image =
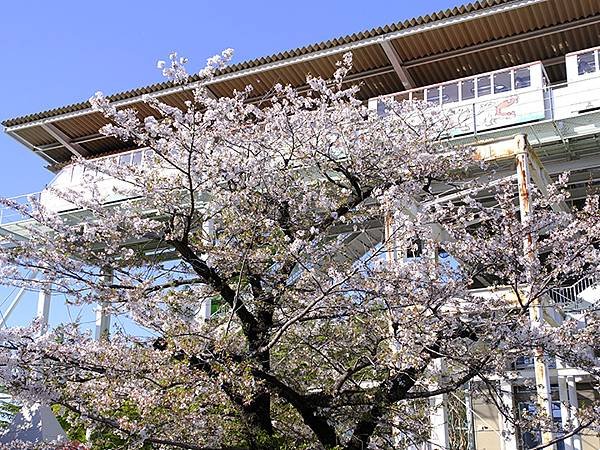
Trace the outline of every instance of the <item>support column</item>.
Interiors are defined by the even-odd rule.
[[[561,417],[562,430],[568,430],[571,423],[571,417],[570,404],[568,392],[567,379],[564,375],[560,375],[561,369],[566,368],[562,360],[557,358],[557,372]],[[573,450],[573,441],[572,436],[568,438],[564,439],[564,450]]]
[[[49,316],[51,297],[51,284],[48,282],[44,282],[40,290],[38,295],[37,312],[36,317],[41,323],[44,331],[47,329],[49,321]]]
[[[95,340],[100,340],[108,337],[110,330],[110,323],[111,319],[110,314],[107,310],[108,308],[108,302],[101,301],[96,308]],[[111,269],[103,269],[101,278],[101,282],[106,285],[112,284],[113,280],[113,273]]]
[[[4,328],[13,311],[20,302],[24,295],[27,291],[27,287],[23,286],[17,292],[13,299],[4,313],[0,313],[0,328]],[[37,271],[31,271],[27,277],[30,280],[34,280],[37,276]]]
[[[208,299],[203,301],[200,307],[200,310],[197,312],[195,317],[197,321],[201,322],[204,321],[208,320],[210,318],[211,314],[212,303],[210,299]]]
[[[446,405],[447,403],[447,395],[444,395],[433,396],[430,402],[430,406],[431,410],[430,414],[431,430],[430,446],[431,450],[449,450],[449,435],[447,409]]]
[[[529,161],[529,146],[525,135],[517,135],[514,139],[516,157],[519,201],[521,220],[522,225],[527,228],[532,221],[533,216],[532,212]],[[537,399],[537,409],[538,413],[552,421],[552,409],[550,379],[546,360],[542,348],[535,348],[534,353],[534,365]],[[540,299],[530,300],[529,309],[530,321],[532,329],[540,328],[543,324],[543,305]],[[535,237],[530,230],[524,233],[523,240],[523,249],[526,260],[532,265],[536,263],[537,257],[535,250]],[[542,435],[542,443],[546,444],[552,441],[554,437],[551,430],[543,430]],[[527,283],[531,283],[531,274],[527,270]],[[556,449],[556,445],[549,445],[548,450]]]
[[[563,430],[568,430],[570,423],[570,412],[568,392],[567,383],[565,377],[558,375],[558,383],[559,395],[561,414],[561,422]],[[573,450],[573,441],[572,436],[568,438],[564,439],[564,450]]]
[[[430,399],[430,406],[431,410],[429,415],[431,428],[430,446],[431,450],[448,450],[450,444],[448,424],[448,416],[447,407],[448,399],[447,394],[443,394],[435,396]],[[434,361],[434,367],[439,373],[439,377],[442,377],[444,366],[444,362],[441,358]],[[435,385],[431,387],[435,389],[439,387]]]
[[[465,400],[466,414],[468,430],[468,450],[475,450],[475,444],[476,439],[475,436],[475,426],[473,406],[472,388],[470,380],[465,387]]]
[[[213,219],[209,219],[202,222],[202,243],[210,249],[215,243],[215,228]],[[203,301],[198,311],[195,312],[194,317],[195,321],[202,322],[207,320],[211,317],[212,305],[212,301],[209,299]]]
[[[386,250],[386,260],[388,264],[391,264],[398,260],[398,256],[393,214],[391,212],[387,212],[384,217],[384,243]],[[398,446],[405,445],[406,436],[400,429],[400,418],[397,416],[393,416],[391,420],[392,424],[391,429],[392,441],[395,447]],[[389,319],[389,327],[390,336],[394,336],[393,319],[391,316]],[[396,354],[398,350],[393,339],[391,339],[390,348],[392,354]],[[415,446],[411,445],[408,450],[414,450]]]
[[[580,424],[577,416],[578,404],[577,390],[576,385],[576,381],[574,376],[567,376],[566,379],[568,394],[570,415],[573,428],[574,427],[578,427]],[[572,436],[572,446],[573,450],[582,450],[582,442],[580,434],[576,434]]]
[[[514,425],[499,410],[499,418],[501,441],[501,450],[517,450],[518,448],[516,432]],[[513,386],[507,379],[502,379],[500,382],[501,402],[505,409],[514,415],[515,407],[514,403]]]

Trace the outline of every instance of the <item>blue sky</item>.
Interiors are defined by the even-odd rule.
[[[398,0],[344,0],[262,1],[222,0],[218,1],[148,0],[20,0],[2,2],[0,12],[0,56],[3,66],[0,70],[0,120],[58,107],[87,99],[97,90],[113,93],[160,81],[162,77],[156,67],[157,59],[165,59],[173,49],[190,59],[189,68],[195,70],[201,68],[207,58],[231,46],[235,51],[234,63],[250,59],[387,24],[462,4],[462,0],[436,0],[420,1]],[[9,197],[41,190],[53,175],[44,168],[44,162],[4,133],[0,133],[0,196]],[[0,289],[0,311],[6,308],[2,304],[4,291]]]

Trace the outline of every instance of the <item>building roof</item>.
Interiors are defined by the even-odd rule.
[[[349,80],[361,83],[360,96],[364,99],[542,59],[552,81],[565,80],[562,58],[567,53],[600,44],[600,2],[592,0],[481,0],[450,9],[265,57],[236,64],[223,69],[208,86],[215,97],[227,96],[249,84],[254,86],[255,100],[261,99],[275,83],[289,84],[304,90],[306,74],[330,76],[340,55],[348,50],[353,52],[354,67]],[[91,111],[87,101],[7,120],[2,123],[8,133],[45,159],[51,168],[66,162],[76,153],[89,157],[108,152],[124,150],[127,145],[114,139],[98,135],[98,129],[107,122],[100,114]],[[147,116],[151,111],[140,101],[143,94],[158,95],[167,103],[179,106],[192,95],[167,83],[160,83],[112,95],[110,99],[121,105],[131,105]]]

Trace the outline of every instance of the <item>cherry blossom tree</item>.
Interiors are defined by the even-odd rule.
[[[545,197],[534,192],[534,220],[520,221],[514,179],[493,183],[471,148],[453,146],[444,138],[449,119],[443,112],[419,103],[384,102],[382,111],[371,111],[356,97],[360,87],[343,82],[351,67],[351,55],[345,55],[330,80],[308,76],[308,92],[276,84],[267,96],[253,100],[252,87],[215,100],[205,87],[232,56],[228,50],[210,61],[198,75],[190,78],[177,54],[158,66],[176,87],[193,94],[182,108],[148,95],[143,102],[153,113],[144,117],[138,109],[117,107],[99,92],[90,102],[111,121],[101,131],[145,150],[144,165],[123,165],[105,160],[74,160],[86,169],[84,186],[48,190],[80,210],[75,221],[34,199],[28,207],[2,201],[30,217],[31,239],[12,242],[1,250],[1,282],[12,285],[32,285],[63,293],[73,305],[98,304],[114,315],[126,315],[146,331],[115,329],[97,341],[76,322],[48,329],[38,322],[27,328],[1,330],[0,379],[18,400],[52,404],[96,448],[108,448],[107,436],[125,448],[248,449],[300,448],[333,449],[398,448],[429,440],[432,399],[463,392],[469,382],[470,394],[494,401],[512,424],[522,430],[551,429],[555,424],[542,414],[523,415],[502,406],[499,380],[510,376],[511,363],[537,349],[571,367],[586,371],[594,384],[599,380],[598,364],[590,351],[598,342],[599,322],[593,310],[583,313],[586,326],[566,316],[561,323],[531,328],[529,314],[531,305],[539,301],[551,308],[550,290],[570,280],[598,275],[600,228],[597,194],[564,213],[551,208],[568,197],[563,176]],[[599,404],[582,405],[571,428],[562,431],[598,430]],[[25,280],[23,273],[32,268],[44,274],[38,281]],[[529,252],[524,254],[523,237],[536,235]],[[438,201],[440,195],[457,193],[453,201]],[[122,201],[106,202],[109,195],[117,195]],[[485,296],[475,286],[488,286]],[[210,304],[211,317],[201,317]]]

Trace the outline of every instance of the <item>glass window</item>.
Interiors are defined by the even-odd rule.
[[[394,100],[398,102],[409,100],[410,95],[407,91],[407,93],[401,93],[397,94],[394,96]]]
[[[514,84],[515,82],[515,89],[521,89],[526,88],[531,86],[531,80],[530,67],[523,67],[515,70],[514,76],[515,78]]]
[[[140,165],[142,157],[142,153],[141,151],[137,151],[133,153],[132,158],[132,164],[135,165]]]
[[[507,71],[505,72],[496,73],[493,75],[494,83],[494,93],[501,93],[510,91],[512,88],[511,71]]]
[[[426,91],[426,98],[427,102],[433,103],[435,104],[439,104],[440,98],[440,91],[439,87],[434,87],[432,88],[428,88]]]
[[[473,99],[475,96],[475,84],[474,79],[469,79],[461,82],[461,95],[462,100],[466,100]]]
[[[459,91],[457,82],[452,84],[449,84],[442,86],[442,103],[444,104],[458,102],[459,99],[458,92]]]
[[[577,55],[578,75],[582,75],[595,72],[596,68],[595,56],[594,52],[588,52]]]
[[[411,100],[415,101],[422,100],[420,101],[424,100],[424,92],[423,90],[420,90],[412,92],[411,96]]]
[[[488,76],[478,77],[477,80],[477,93],[478,97],[485,96],[491,94],[491,79],[489,75]]]
[[[119,166],[123,166],[129,164],[131,156],[130,152],[119,156],[118,160],[118,164]]]
[[[150,149],[146,149],[144,152],[144,165],[149,166],[153,165],[154,159],[156,154],[155,154],[154,150]],[[382,103],[378,103],[381,104],[382,106]]]

